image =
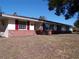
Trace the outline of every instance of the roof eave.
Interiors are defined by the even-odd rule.
[[[14,19],[23,20],[34,21],[38,21],[38,20],[27,18],[15,16],[13,15],[1,14],[2,17],[13,18]]]

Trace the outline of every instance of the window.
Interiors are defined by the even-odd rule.
[[[20,21],[18,23],[18,29],[26,29],[26,22]]]
[[[49,27],[50,30],[54,30],[54,25],[50,25],[50,29]]]
[[[44,26],[44,30],[49,30],[50,26],[48,23],[46,23],[42,26]]]

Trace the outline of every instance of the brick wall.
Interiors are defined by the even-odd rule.
[[[8,33],[9,37],[10,37],[23,36],[32,35],[36,35],[35,31],[33,30],[9,30],[9,35]]]

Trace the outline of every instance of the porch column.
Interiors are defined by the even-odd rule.
[[[30,21],[27,21],[27,30],[30,30]]]
[[[15,20],[15,29],[18,30],[18,20]]]

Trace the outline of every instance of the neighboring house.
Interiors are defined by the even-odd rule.
[[[42,29],[42,33],[46,31],[52,30],[50,31],[54,32],[69,32],[70,30],[68,29],[73,28],[69,25],[63,24],[50,21],[40,21],[39,19],[35,18],[21,16],[15,15],[1,14],[0,15],[0,36],[6,37],[10,37],[21,36],[33,35],[37,35],[38,34],[37,31]]]

